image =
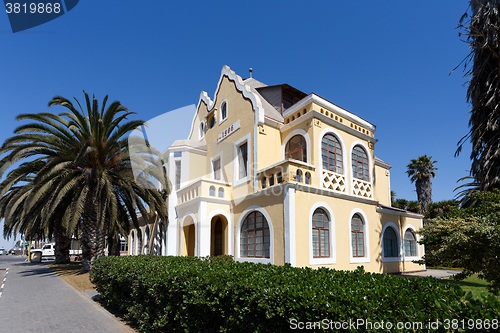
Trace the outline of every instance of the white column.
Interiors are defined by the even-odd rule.
[[[284,192],[284,227],[285,249],[285,262],[291,264],[294,268],[296,265],[296,239],[295,216],[295,188],[286,186]]]

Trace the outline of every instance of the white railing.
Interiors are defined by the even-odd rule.
[[[337,173],[326,170],[323,170],[322,178],[322,186],[323,188],[332,190],[344,193],[346,192],[346,183],[345,176]]]
[[[372,187],[371,183],[365,181],[360,179],[353,179],[352,184],[352,194],[354,195],[363,197],[368,198],[373,198],[373,194]]]

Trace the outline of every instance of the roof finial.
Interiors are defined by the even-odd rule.
[[[250,78],[252,78],[252,74],[253,70],[252,68],[249,68]]]

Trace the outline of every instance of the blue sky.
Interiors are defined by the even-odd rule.
[[[287,83],[307,93],[313,92],[365,119],[377,126],[375,152],[377,157],[392,165],[391,186],[399,198],[416,200],[415,188],[405,173],[409,160],[427,154],[437,161],[438,172],[433,182],[433,201],[453,199],[457,179],[468,175],[470,144],[466,146],[459,158],[454,157],[457,141],[468,132],[468,106],[463,66],[450,74],[468,54],[468,45],[460,39],[456,27],[461,16],[468,9],[468,1],[445,0],[435,1],[228,1],[134,1],[84,0],[68,13],[50,22],[22,32],[12,33],[6,13],[0,16],[0,142],[12,135],[17,123],[14,119],[19,113],[48,111],[47,104],[53,96],[76,97],[82,101],[84,90],[102,100],[107,93],[111,101],[118,100],[141,119],[148,120],[169,111],[197,103],[201,90],[207,91],[212,98],[223,65],[229,66],[244,78],[248,76],[248,68],[253,67],[253,77],[269,85]],[[187,137],[192,114],[179,114],[179,120],[165,130],[165,147],[177,139]],[[0,238],[0,246],[11,247],[12,242]]]

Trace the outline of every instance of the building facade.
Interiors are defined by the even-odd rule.
[[[128,251],[130,255],[149,253],[161,255],[205,256],[226,254],[233,255],[236,260],[281,265],[287,263],[299,267],[327,267],[351,271],[361,265],[370,272],[396,272],[422,270],[426,267],[411,262],[421,258],[425,252],[415,232],[422,226],[422,215],[391,208],[390,165],[375,157],[375,125],[313,93],[308,95],[286,84],[268,86],[252,78],[243,79],[224,65],[212,100],[205,91],[201,93],[188,138],[177,141],[164,152],[167,174],[172,184],[172,191],[168,199],[169,220],[154,224],[150,221],[141,221],[141,228],[130,231]]]

